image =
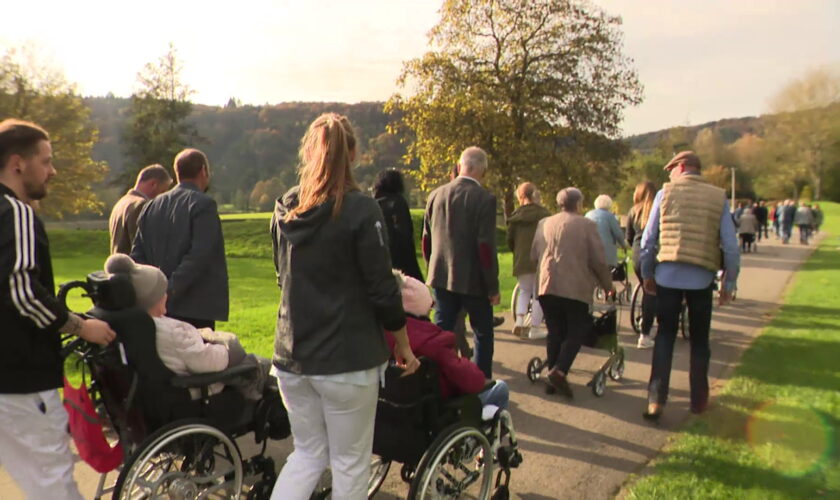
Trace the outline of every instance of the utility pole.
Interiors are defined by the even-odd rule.
[[[736,204],[735,197],[735,192],[736,180],[735,173],[736,167],[730,167],[731,171],[731,195],[730,210],[734,213]]]

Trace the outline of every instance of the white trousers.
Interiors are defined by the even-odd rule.
[[[524,315],[528,312],[529,302],[531,306],[531,325],[525,326],[539,326],[543,320],[543,313],[537,297],[536,285],[536,274],[523,274],[516,277],[519,285],[519,291],[515,314],[518,315]]]
[[[271,496],[271,500],[308,500],[327,466],[331,466],[332,480],[332,500],[363,500],[367,498],[367,489],[372,451],[374,422],[378,393],[378,384],[358,385],[316,379],[285,373],[278,378],[280,391],[289,415],[294,445],[294,450],[287,460],[276,482]]]
[[[0,394],[0,464],[18,484],[30,500],[83,500],[73,476],[74,461],[69,446],[67,429],[68,417],[57,390],[48,390],[43,392],[24,394]]]

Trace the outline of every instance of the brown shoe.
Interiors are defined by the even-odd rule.
[[[568,383],[566,376],[559,369],[555,368],[549,372],[548,377],[549,383],[561,394],[572,400],[574,398],[573,393],[571,388]]]

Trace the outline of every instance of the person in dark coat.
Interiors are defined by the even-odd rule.
[[[541,338],[547,335],[542,326],[543,318],[543,313],[536,295],[536,264],[530,260],[530,252],[538,222],[542,219],[551,215],[549,211],[539,204],[539,193],[534,183],[524,182],[517,188],[516,193],[520,206],[508,217],[507,243],[513,254],[513,274],[517,279],[519,290],[514,312],[515,323],[513,332],[516,336],[526,338]],[[531,324],[525,324],[525,318],[530,304],[531,310]]]
[[[167,308],[170,317],[184,321],[198,328],[208,327],[213,329],[216,321],[227,321],[229,308],[229,290],[223,234],[215,200],[206,194],[210,181],[209,161],[204,153],[196,149],[185,149],[176,156],[174,163],[178,186],[150,201],[142,209],[130,257],[137,263],[152,265],[162,270],[169,282]]]
[[[393,275],[382,213],[375,201],[360,192],[352,176],[352,165],[357,153],[355,133],[347,117],[327,112],[313,121],[301,142],[300,184],[277,202],[271,226],[275,270],[282,293],[276,324],[273,363],[292,430],[294,448],[277,479],[271,499],[308,500],[328,464],[332,472],[332,498],[366,499],[380,376],[391,354],[410,374],[421,365],[411,351],[405,327],[406,321],[397,284]],[[390,353],[383,332],[391,331],[396,342]]]
[[[465,308],[475,335],[475,349],[474,360],[488,378],[492,377],[493,344],[493,305],[499,303],[498,261],[495,242],[496,198],[480,184],[487,168],[487,155],[481,148],[471,147],[462,152],[459,162],[459,174],[456,179],[430,193],[425,212],[422,243],[424,257],[429,263],[427,283],[434,288],[436,303],[435,323],[442,329],[452,331],[461,310]]]
[[[413,224],[407,201],[404,196],[405,192],[403,177],[399,170],[393,169],[380,171],[374,183],[374,195],[383,213],[386,228],[388,232],[389,245],[393,267],[420,281],[424,281],[418,264],[414,239],[414,231]]]

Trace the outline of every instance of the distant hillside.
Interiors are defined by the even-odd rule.
[[[379,170],[396,165],[405,153],[405,149],[398,139],[386,134],[386,127],[391,119],[383,110],[383,102],[370,102],[353,104],[316,102],[312,103],[295,102],[261,106],[214,106],[196,105],[190,118],[200,138],[194,146],[207,152],[213,171],[213,193],[221,201],[227,204],[250,194],[256,183],[273,177],[280,180],[280,185],[288,187],[295,182],[298,147],[309,123],[321,113],[332,111],[347,115],[354,124],[361,153],[357,175],[359,181],[367,185]],[[125,129],[130,99],[108,96],[84,98],[90,108],[92,121],[99,128],[100,138],[94,149],[94,159],[106,161],[111,169],[110,179],[114,179],[127,168],[121,133]],[[172,158],[163,158],[158,161],[166,166],[171,166]]]
[[[766,120],[766,116],[751,117],[728,118],[697,125],[670,128],[631,136],[625,139],[631,148],[647,153],[652,151],[674,131],[678,129],[686,134],[688,143],[692,142],[700,130],[711,128],[719,132],[725,144],[729,144],[738,140],[742,135],[747,134],[763,135]]]

